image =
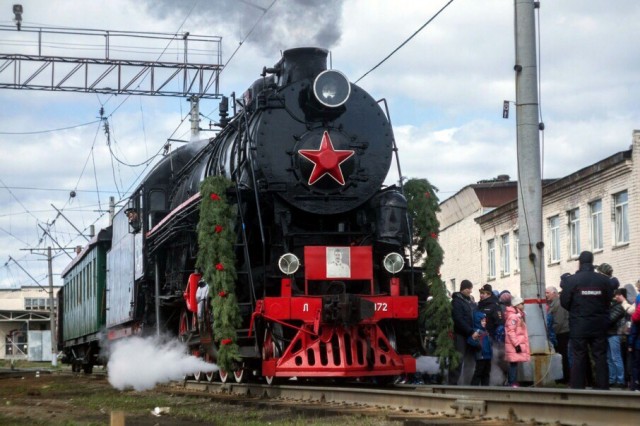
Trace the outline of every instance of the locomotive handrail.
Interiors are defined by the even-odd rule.
[[[244,122],[246,131],[244,136],[246,141],[244,147],[246,159],[250,171],[252,183],[254,189],[253,193],[255,198],[257,215],[262,246],[262,265],[266,268],[266,242],[264,232],[264,227],[262,217],[262,213],[260,209],[260,202],[258,192],[258,188],[255,176],[255,172],[252,159],[250,146],[251,146],[250,132],[246,109],[247,108],[243,108],[242,118]],[[266,288],[266,274],[263,274],[263,288]],[[255,290],[252,284],[252,290],[255,299]]]
[[[247,269],[249,284],[251,295],[251,305],[254,310],[257,297],[256,297],[254,280],[246,236],[245,223],[245,219],[242,210],[242,192],[239,187],[240,183],[240,178],[238,172],[242,163],[248,163],[250,169],[253,173],[253,170],[250,159],[248,157],[248,151],[245,137],[248,137],[249,129],[247,118],[247,110],[243,107],[240,119],[240,125],[244,124],[245,132],[240,131],[240,126],[238,126],[238,132],[235,140],[232,145],[232,150],[235,150],[236,164],[234,169],[229,170],[231,177],[235,184],[236,195],[238,206],[238,213],[240,220],[240,231],[242,238],[243,252]],[[258,211],[259,226],[262,239],[263,255],[263,265],[265,265],[265,241],[262,221],[258,200],[256,195],[256,203]],[[254,174],[252,173],[252,182],[255,194],[257,192],[257,188]],[[244,160],[242,157],[243,153],[245,156]],[[266,277],[263,278],[266,283]]]
[[[151,229],[147,232],[146,237],[147,239],[153,236],[154,233],[158,232],[161,228],[184,208],[193,203],[194,202],[198,202],[202,195],[198,192],[182,203],[174,209],[157,224]]]
[[[399,179],[399,185],[401,193],[404,195],[404,191],[403,180],[399,158],[398,150],[394,136],[391,138],[393,146],[393,151],[395,156]],[[378,103],[383,103],[385,111],[390,128],[393,129],[391,121],[390,114],[386,98],[381,98],[383,99],[378,100]],[[414,269],[413,258],[413,244],[409,244],[409,266],[412,270]],[[407,213],[406,217],[409,234],[410,238],[413,239],[413,234],[412,221],[409,220],[409,217]],[[414,274],[412,273],[410,277],[411,292],[414,293],[415,287]]]
[[[398,172],[399,178],[399,184],[401,192],[404,194],[403,182],[403,178],[400,165],[397,145],[396,144],[395,137],[392,137],[393,151],[395,155]],[[390,114],[387,102],[385,97],[377,101],[379,103],[384,103],[385,113],[389,122],[389,125],[392,130],[393,127],[391,121]]]

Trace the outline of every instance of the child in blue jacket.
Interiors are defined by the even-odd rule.
[[[466,342],[476,349],[475,357],[476,361],[474,373],[470,384],[475,386],[479,385],[486,386],[490,384],[491,363],[492,355],[492,344],[486,327],[487,321],[486,316],[483,312],[475,311],[474,314],[474,328],[478,333],[478,338],[476,339],[468,338],[470,339]]]

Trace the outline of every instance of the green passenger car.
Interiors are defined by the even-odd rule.
[[[95,365],[102,365],[103,361],[100,355],[100,341],[105,328],[106,318],[106,255],[111,246],[111,228],[99,232],[64,270],[62,276],[64,282],[60,305],[59,328],[61,332],[61,347],[63,354],[62,362],[71,364],[74,372],[83,369],[85,373],[90,373]]]

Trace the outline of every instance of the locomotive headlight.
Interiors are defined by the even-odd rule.
[[[296,255],[292,253],[286,253],[280,257],[278,261],[278,266],[281,272],[286,275],[291,275],[295,273],[299,268],[300,262]]]
[[[325,70],[316,77],[313,86],[314,95],[318,101],[324,106],[334,108],[343,105],[349,98],[351,87],[349,82],[345,75],[338,71],[332,70]]]
[[[404,265],[404,259],[399,253],[393,252],[386,255],[383,260],[383,266],[389,273],[394,274],[399,272],[403,269]]]

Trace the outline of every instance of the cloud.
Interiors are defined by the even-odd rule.
[[[502,0],[454,2],[401,49],[357,84],[388,104],[404,176],[427,178],[440,189],[441,200],[469,184],[505,173],[516,179],[516,118],[513,104],[509,120],[502,119],[502,100],[515,101],[515,59],[513,3]],[[260,74],[263,67],[277,63],[282,49],[314,45],[331,49],[330,63],[355,82],[412,35],[447,2],[344,0],[337,1],[279,0],[265,13],[273,0],[162,1],[96,0],[91,2],[31,0],[24,4],[23,25],[146,31],[214,35],[222,36],[222,62],[229,63],[221,75],[220,92],[242,94]],[[619,0],[614,9],[608,0],[565,0],[561,2],[541,2],[539,28],[540,108],[546,129],[542,137],[544,177],[561,177],[629,147],[633,128],[638,128],[640,83],[636,71],[640,65],[640,53],[636,45],[640,35],[640,3],[634,0]],[[62,131],[30,135],[0,135],[0,177],[12,193],[0,183],[0,265],[11,255],[24,260],[38,278],[46,276],[46,265],[21,249],[27,246],[55,245],[47,237],[40,243],[40,225],[47,227],[58,215],[49,205],[63,206],[70,220],[84,228],[102,216],[97,225],[107,223],[104,211],[110,195],[124,201],[124,190],[136,184],[148,168],[123,166],[111,157],[103,129],[96,124]],[[1,90],[0,133],[62,128],[96,120],[102,106],[110,120],[112,150],[125,163],[138,163],[155,154],[170,138],[189,139],[188,103],[184,99],[10,90]],[[58,217],[53,225],[62,246],[78,245],[85,241]],[[14,266],[0,268],[0,285],[28,284],[31,280]],[[202,101],[202,128],[216,120],[217,101]],[[0,52],[7,52],[18,32],[3,32]],[[53,271],[61,271],[69,259],[57,252]],[[79,46],[70,45],[60,50],[71,57],[83,54]],[[176,42],[168,47],[163,59],[176,60]],[[34,46],[18,45],[22,52],[33,52]],[[398,176],[392,172],[386,182],[397,182]],[[12,25],[8,8],[3,23]],[[77,189],[77,197],[69,198],[69,191]]]

